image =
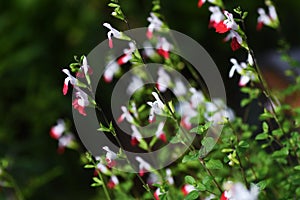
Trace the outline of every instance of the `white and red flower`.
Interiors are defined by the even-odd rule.
[[[156,46],[157,52],[160,55],[166,59],[169,59],[170,55],[169,56],[169,51],[171,50],[173,46],[168,42],[166,38],[162,37],[160,37]]]
[[[174,85],[175,85],[172,91],[173,91],[174,95],[177,97],[185,95],[187,91],[187,89],[185,85],[182,80],[181,80],[177,78],[176,80],[175,78]]]
[[[116,164],[116,163],[115,159],[117,158],[117,154],[109,149],[109,147],[105,146],[103,148],[106,152],[105,161],[107,162],[107,166],[110,168],[114,167]]]
[[[101,160],[96,166],[94,173],[95,176],[97,176],[100,172],[106,174],[108,174],[109,170],[108,169],[105,165],[101,163]]]
[[[75,139],[74,135],[70,133],[68,133],[62,136],[58,139],[58,150],[57,148],[58,153],[63,153],[66,147],[72,147],[74,143]]]
[[[134,52],[136,49],[136,47],[134,43],[133,42],[129,42],[129,48],[124,49],[123,51],[124,55],[119,58],[117,62],[118,62],[119,65],[122,65],[126,63],[132,59],[132,56]]]
[[[258,16],[257,23],[257,30],[261,30],[264,25],[274,28],[278,28],[277,27],[279,24],[279,22],[275,7],[273,5],[269,5],[268,8],[269,14],[266,14],[265,10],[262,8],[258,8],[259,18]]]
[[[239,64],[236,59],[232,58],[231,57],[230,61],[233,65],[230,70],[229,74],[229,78],[232,78],[234,74],[235,70],[238,74],[242,75],[241,76],[239,83],[239,86],[244,86],[251,80],[255,80],[255,76],[253,72],[246,69],[247,68],[247,64],[244,62],[243,62]]]
[[[198,5],[197,3],[198,8],[201,8],[204,4],[206,1],[206,0],[198,0]],[[207,0],[209,2],[214,4],[216,1],[217,0]]]
[[[163,194],[160,189],[161,188],[157,188],[154,193],[154,196],[155,200],[160,200],[159,196]]]
[[[166,175],[165,180],[167,180],[167,182],[171,185],[175,184],[174,183],[174,180],[172,176],[172,172],[171,169],[167,168],[166,171]]]
[[[223,41],[226,42],[230,40],[231,38],[231,49],[234,51],[238,50],[241,46],[243,42],[243,40],[241,36],[240,37],[239,33],[233,30],[230,30],[228,34],[224,39]]]
[[[152,92],[153,97],[154,95],[155,101],[151,102],[147,102],[148,105],[151,106],[150,112],[149,115],[149,119],[148,119],[151,124],[153,122],[155,118],[155,114],[161,115],[163,112],[163,110],[165,106],[163,102],[161,100],[156,92]]]
[[[163,131],[164,126],[164,122],[160,122],[157,129],[155,133],[156,137],[161,140],[165,143],[167,142],[167,139],[165,133]]]
[[[123,38],[122,37],[122,33],[114,28],[108,23],[104,23],[103,26],[109,29],[109,33],[108,31],[107,35],[109,42],[109,47],[112,48],[113,48],[113,44],[112,37],[119,39]]]
[[[86,116],[85,107],[89,105],[90,103],[88,97],[88,95],[83,91],[79,88],[77,87],[74,88],[78,91],[75,94],[76,98],[73,100],[72,104],[74,108],[74,109],[78,110],[78,111],[81,115]]]
[[[127,122],[132,123],[134,122],[134,118],[132,116],[130,112],[127,108],[128,107],[122,106],[121,105],[121,109],[123,113],[121,115],[118,119],[117,122],[120,123],[125,120],[126,118]]]
[[[63,132],[66,130],[66,126],[64,120],[60,119],[57,120],[57,125],[51,127],[50,132],[50,136],[55,139],[57,139],[62,136]]]
[[[75,77],[71,75],[68,69],[64,69],[62,70],[67,76],[67,78],[65,78],[64,83],[63,90],[63,94],[66,95],[68,91],[68,87],[69,81],[73,86],[77,86],[76,85],[78,81]]]
[[[216,27],[214,28],[216,28],[216,32],[221,33],[225,33],[229,31],[230,30],[237,30],[238,28],[238,26],[234,20],[233,15],[229,12],[225,10],[224,13],[224,14],[226,17],[226,18],[222,23],[218,23]]]
[[[169,85],[170,87],[171,82],[171,78],[167,72],[161,67],[158,70],[158,78],[156,82],[156,86],[160,92],[165,92],[167,89]]]
[[[223,22],[225,18],[223,13],[220,9],[220,7],[216,6],[211,6],[210,5],[209,10],[211,13],[209,25],[209,27],[211,27],[216,28],[221,22],[223,25]]]
[[[140,140],[142,139],[142,135],[141,134],[137,128],[136,126],[132,125],[131,126],[132,131],[131,140],[131,145],[134,146],[138,144],[139,144]]]
[[[110,83],[113,79],[114,75],[120,70],[120,65],[119,67],[118,63],[113,60],[114,61],[109,62],[105,68],[103,78],[104,76],[104,81],[108,83]]]
[[[90,76],[93,72],[92,68],[88,65],[87,59],[86,56],[84,56],[82,62],[82,64],[79,70],[76,74],[76,77],[82,78],[88,75],[89,74]]]
[[[151,16],[147,18],[148,22],[150,22],[149,26],[148,27],[146,36],[150,39],[153,37],[153,33],[154,31],[158,31],[161,30],[162,26],[163,26],[163,22],[153,13],[151,11],[150,15]]]
[[[188,184],[186,184],[182,186],[181,191],[182,192],[184,196],[188,195],[189,193],[197,189],[192,185]]]
[[[151,171],[151,165],[140,157],[138,155],[136,158],[136,162],[137,160],[139,164],[139,175],[142,176],[147,172]]]
[[[110,189],[114,189],[119,183],[119,181],[117,177],[118,176],[112,175],[107,184],[107,187]]]
[[[230,181],[228,181],[228,182],[224,184],[225,191],[223,192],[221,198],[220,196],[220,200],[256,200],[258,199],[259,189],[257,185],[252,184],[250,190],[247,189],[243,184],[239,183],[234,183]]]
[[[131,96],[133,93],[144,85],[143,80],[138,76],[132,76],[132,78],[127,88],[127,94]]]

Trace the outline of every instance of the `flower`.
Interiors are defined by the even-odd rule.
[[[117,60],[119,61],[117,61],[119,65],[121,65],[127,63],[131,58],[132,60],[132,55],[136,49],[136,48],[133,42],[129,42],[129,49],[127,48],[123,50],[124,55]]]
[[[157,53],[162,56],[166,59],[169,59],[169,52],[172,48],[172,45],[165,39],[167,38],[162,37],[161,38],[160,37],[156,46],[157,50]]]
[[[144,85],[143,80],[138,76],[132,76],[132,79],[129,84],[127,88],[127,93],[128,95],[132,95],[133,93]]]
[[[160,189],[161,188],[157,188],[154,193],[154,196],[155,200],[160,200],[159,196],[163,194]]]
[[[107,35],[109,42],[109,47],[112,48],[113,48],[113,45],[112,36],[118,39],[121,39],[122,37],[122,33],[115,29],[108,23],[104,23],[103,26],[109,29],[109,33],[108,31]]]
[[[75,110],[76,108],[81,115],[86,116],[85,107],[89,105],[90,104],[88,99],[88,95],[83,91],[80,88],[76,87],[75,88],[77,91],[75,95],[76,95],[76,97],[73,102],[72,104]]]
[[[199,9],[200,8],[201,8],[206,1],[207,0],[199,0],[197,5]],[[216,0],[208,0],[208,2],[212,3],[216,3]]]
[[[65,147],[72,147],[74,143],[75,139],[73,135],[74,134],[69,133],[68,134],[61,136],[58,140],[58,150],[57,148],[58,153],[63,153],[65,149]]]
[[[221,197],[220,200],[257,200],[258,198],[259,190],[258,186],[257,186],[253,184],[251,185],[250,192],[243,184],[239,183],[234,183],[230,181],[229,180],[226,184],[225,182],[225,191],[223,192]]]
[[[154,31],[158,31],[162,28],[163,24],[163,23],[152,11],[150,14],[150,17],[147,18],[148,22],[150,22],[150,23],[147,30],[147,35],[146,33],[147,38],[151,39],[153,37],[153,33]]]
[[[66,126],[64,120],[60,119],[57,120],[57,125],[51,127],[50,132],[50,136],[55,139],[58,139],[60,136],[61,138],[61,136],[66,129]]]
[[[254,80],[255,78],[255,77],[254,73],[248,70],[246,70],[247,66],[248,65],[244,62],[238,64],[237,60],[233,58],[231,58],[230,61],[233,65],[230,70],[229,74],[229,78],[232,78],[235,71],[239,74],[241,75],[240,81],[239,82],[239,86],[245,86],[250,80]]]
[[[184,196],[188,195],[189,193],[197,189],[193,186],[189,184],[185,184],[181,189],[181,193],[182,192]]]
[[[132,125],[131,124],[132,134],[131,141],[131,145],[134,146],[139,143],[142,138],[142,137],[139,131],[136,126]]]
[[[121,106],[121,109],[123,112],[119,118],[118,118],[117,122],[120,123],[125,120],[126,118],[127,122],[132,123],[134,122],[134,119],[129,111],[125,106]]]
[[[269,14],[266,14],[265,10],[262,8],[258,8],[259,18],[258,16],[257,23],[257,30],[261,30],[264,24],[265,25],[273,28],[277,28],[279,24],[279,22],[275,7],[272,5],[270,5],[268,6]]]
[[[174,184],[174,180],[172,176],[172,172],[171,169],[167,168],[166,171],[166,177],[165,178],[169,184],[173,185]]]
[[[234,113],[224,102],[224,101],[218,98],[214,98],[211,102],[206,102],[205,104],[206,112],[204,115],[207,120],[214,123],[215,124],[220,123],[226,118],[230,121],[232,121],[235,117]]]
[[[153,50],[154,48],[150,42],[149,41],[145,41],[143,44],[144,55],[149,58],[152,58],[155,54],[156,56],[156,52]]]
[[[153,97],[154,95],[155,101],[151,102],[147,102],[148,105],[151,106],[149,117],[149,119],[148,119],[151,124],[154,120],[155,115],[153,114],[157,114],[159,115],[163,113],[164,106],[165,106],[163,102],[160,99],[157,93],[156,92],[152,92]]]
[[[76,77],[77,77],[84,78],[82,77],[89,75],[87,74],[92,74],[93,70],[92,69],[88,64],[86,56],[84,56],[83,59],[82,64],[79,71],[76,73]]]
[[[144,172],[147,172],[151,170],[151,167],[149,163],[148,163],[140,157],[138,155],[136,158],[137,162],[138,160],[139,166],[139,175],[142,176],[146,173]]]
[[[209,9],[210,12],[212,13],[210,17],[209,27],[213,27],[216,28],[220,23],[224,24],[223,23],[224,18],[225,18],[223,13],[220,9],[220,7],[216,6],[210,6]]]
[[[190,88],[189,90],[192,94],[192,95],[190,100],[192,108],[197,108],[200,103],[202,103],[205,99],[203,93],[200,91],[198,91],[194,88]]]
[[[158,69],[158,78],[156,82],[156,86],[160,92],[165,92],[170,84],[171,83],[171,79],[168,73],[166,73],[166,72],[162,67]]]
[[[106,67],[105,66],[104,75],[104,81],[108,83],[110,83],[112,81],[114,74],[116,74],[119,70],[120,67],[119,67],[118,63],[114,61],[110,61]]]
[[[107,153],[106,152],[106,157],[105,159],[107,163],[107,166],[110,168],[114,167],[116,164],[116,163],[115,159],[117,158],[117,154],[109,149],[109,147],[105,146],[103,148]]]
[[[187,90],[184,83],[180,79],[176,78],[178,79],[175,79],[174,83],[175,85],[173,89],[174,90],[172,90],[175,95],[175,96],[179,97],[177,96],[182,96],[186,94]]]
[[[230,30],[236,30],[238,29],[238,25],[236,23],[233,18],[233,15],[229,12],[225,10],[224,13],[224,14],[226,17],[227,18],[223,21],[217,24],[216,24],[215,28],[217,33],[225,33],[229,31]]]
[[[115,188],[115,186],[119,184],[119,182],[118,178],[114,175],[113,174],[107,184],[108,188],[111,189]]]
[[[164,126],[164,122],[160,122],[157,129],[155,133],[156,137],[160,139],[161,140],[166,143],[167,141],[167,139],[165,133],[163,131]]]
[[[197,116],[198,112],[193,108],[190,102],[181,102],[179,105],[179,109],[182,114],[180,125],[184,127],[185,129],[190,130],[192,127],[192,123],[191,125],[190,119]]]
[[[94,173],[95,177],[96,176],[101,172],[101,173],[108,174],[109,170],[108,169],[105,165],[100,162],[96,165],[96,167]]]
[[[239,33],[233,30],[230,30],[229,34],[224,38],[224,42],[226,42],[230,40],[231,38],[231,49],[234,51],[238,50],[241,46],[243,42],[243,40],[241,36],[240,37]]]
[[[198,3],[198,8],[201,8],[206,1],[207,0],[199,0]]]
[[[78,80],[73,76],[71,75],[68,69],[63,69],[62,71],[69,77],[65,78],[64,83],[63,90],[63,94],[66,95],[68,91],[68,83],[70,82],[73,86],[77,84]]]

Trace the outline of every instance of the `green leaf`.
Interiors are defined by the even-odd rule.
[[[244,12],[242,18],[243,19],[245,19],[247,17],[248,13],[249,12]]]
[[[266,134],[269,130],[269,127],[267,123],[265,122],[263,122],[262,126],[264,134],[265,132]]]
[[[222,169],[223,167],[223,163],[219,160],[211,159],[206,163],[206,167],[209,169]]]
[[[200,183],[198,183],[196,188],[200,191],[206,191],[206,186],[204,184]]]
[[[285,147],[277,151],[273,152],[272,157],[286,157],[289,153],[289,151],[287,147]]]
[[[238,146],[242,148],[249,148],[249,143],[243,140],[239,142]]]
[[[102,181],[97,177],[93,177],[93,181],[96,183],[102,184]]]
[[[268,134],[266,133],[260,133],[262,134],[258,134],[255,138],[255,140],[264,140],[268,138]]]
[[[257,187],[258,186],[260,190],[264,190],[267,186],[268,185],[268,181],[266,180],[262,180],[264,181],[259,181],[261,182],[257,183]]]
[[[100,124],[100,128],[96,129],[99,131],[108,132],[110,132],[110,128],[105,127],[101,122]]]
[[[189,154],[184,156],[182,160],[182,163],[187,163],[185,162],[197,160],[199,156],[198,152],[190,152]]]
[[[109,3],[108,6],[110,7],[117,8],[115,7],[120,7],[118,4],[114,3]]]
[[[190,130],[190,132],[194,132],[194,133],[202,135],[200,134],[202,134],[207,130],[209,129],[212,124],[212,122],[207,122],[203,125],[199,125],[196,127]]]
[[[300,165],[296,166],[293,168],[296,170],[300,170]]]
[[[280,137],[284,134],[283,133],[281,129],[277,129],[272,131],[272,135],[277,136],[275,137]]]
[[[193,191],[192,191],[183,199],[186,200],[193,200],[198,198],[199,196],[199,192],[195,190]]]
[[[92,182],[91,187],[98,187],[102,185],[103,184],[97,183],[93,183]]]
[[[242,108],[243,107],[244,107],[250,103],[251,103],[252,99],[242,99],[240,104]]]
[[[148,144],[144,141],[146,140],[141,139],[139,142],[139,147],[145,150],[149,149],[148,148]]]
[[[93,165],[88,164],[83,167],[85,168],[95,168],[95,166]]]
[[[273,115],[265,109],[264,111],[265,112],[261,114],[259,118],[261,120],[265,120],[273,118]]]
[[[206,138],[202,139],[201,143],[202,145],[202,147],[199,152],[201,154],[205,153],[203,154],[205,154],[213,149],[213,148],[216,143],[217,142],[213,139],[215,138],[209,137],[204,137]]]
[[[185,176],[185,182],[191,185],[195,185],[196,182],[194,178],[193,177],[188,175],[189,176]]]

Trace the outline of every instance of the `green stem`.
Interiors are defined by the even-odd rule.
[[[2,176],[6,178],[11,184],[13,189],[14,189],[16,196],[18,200],[24,200],[24,197],[18,185],[12,176],[8,173],[4,171],[2,171]]]
[[[101,172],[98,173],[100,180],[101,180],[103,189],[107,200],[111,200],[110,196],[105,183],[103,178]]]

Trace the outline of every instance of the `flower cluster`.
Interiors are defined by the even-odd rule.
[[[53,139],[58,140],[58,147],[57,152],[59,153],[63,153],[65,150],[65,148],[76,149],[77,149],[78,146],[76,142],[75,138],[73,134],[67,130],[67,127],[65,121],[61,119],[57,120],[57,125],[51,127],[50,131],[50,135]]]
[[[86,88],[90,86],[90,75],[92,74],[92,70],[90,66],[88,64],[87,58],[84,56],[81,57],[81,62],[77,63],[75,63],[81,67],[72,70],[76,71],[76,77],[73,76],[68,69],[64,69],[61,71],[67,75],[65,79],[63,87],[63,94],[66,95],[68,91],[69,83],[73,86],[76,91],[75,96],[75,98],[72,103],[73,106],[81,115],[86,116],[86,113],[85,108],[90,105],[91,105],[91,102],[87,93],[82,90],[81,88]],[[83,78],[87,81],[87,85],[78,80],[79,78]]]

